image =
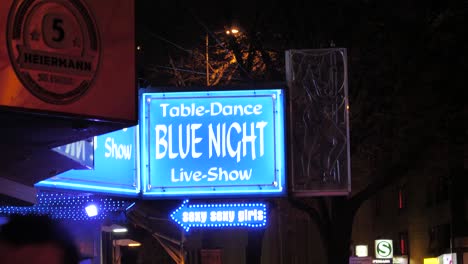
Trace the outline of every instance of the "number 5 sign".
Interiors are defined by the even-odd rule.
[[[7,32],[7,44],[11,63],[18,77],[25,87],[35,96],[45,102],[53,104],[68,104],[77,100],[87,92],[95,78],[100,61],[101,47],[99,33],[93,15],[86,5],[82,0],[67,1],[63,0],[34,0],[24,1],[16,0],[10,10]]]

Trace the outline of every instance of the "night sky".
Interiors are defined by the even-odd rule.
[[[161,57],[167,57],[167,52],[185,49],[190,49],[204,42],[204,38],[207,30],[214,31],[224,30],[224,26],[228,26],[232,22],[235,11],[229,8],[229,2],[205,1],[155,1],[148,0],[144,1],[136,1],[136,9],[137,45],[144,45],[145,53],[156,60],[164,59]]]
[[[173,55],[186,49],[190,50],[204,45],[206,33],[210,34],[210,38],[215,34],[220,34],[226,28],[233,26],[237,27],[245,34],[251,34],[262,33],[262,42],[271,44],[281,50],[286,47],[281,40],[290,39],[309,38],[311,33],[303,34],[303,30],[312,32],[312,28],[305,28],[303,24],[312,22],[307,17],[309,13],[308,9],[313,10],[312,4],[304,1],[291,2],[275,0],[266,2],[259,1],[156,1],[144,0],[146,1],[136,1],[136,15],[137,45],[142,45],[144,54],[144,64],[168,65],[167,58],[169,53]],[[286,37],[285,33],[291,35]],[[301,37],[291,37],[296,35]]]

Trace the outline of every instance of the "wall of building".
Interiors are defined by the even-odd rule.
[[[407,232],[409,251],[409,259],[411,264],[422,264],[425,257],[436,257],[444,253],[450,253],[450,238],[458,235],[451,233],[450,226],[452,213],[449,198],[448,178],[450,171],[445,158],[447,150],[442,144],[423,154],[423,158],[414,163],[411,170],[398,181],[379,192],[374,197],[363,204],[356,215],[353,227],[353,243],[359,243],[368,244],[370,255],[373,255],[374,240],[380,238],[393,238],[395,253],[398,254],[400,249],[400,233]],[[403,189],[403,207],[400,203],[399,193]],[[433,157],[441,157],[439,159]]]

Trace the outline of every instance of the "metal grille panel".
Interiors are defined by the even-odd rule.
[[[351,190],[350,180],[351,174],[350,170],[348,101],[347,68],[346,49],[340,48],[333,48],[329,49],[307,50],[290,50],[286,52],[286,73],[289,90],[290,124],[289,140],[291,156],[290,165],[291,192],[297,196],[317,196],[348,195]]]

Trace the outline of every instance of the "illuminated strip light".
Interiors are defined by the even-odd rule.
[[[81,196],[65,195],[62,193],[41,193],[37,195],[38,199],[37,204],[30,206],[0,206],[0,215],[6,215],[19,214],[24,215],[28,214],[43,215],[49,215],[53,218],[58,219],[83,220],[103,220],[107,217],[109,213],[123,210],[130,204],[127,202],[118,200],[114,200],[111,198],[95,198],[87,196]],[[92,217],[88,216],[84,208],[91,203],[95,204],[99,212],[99,215]]]
[[[136,202],[134,202],[128,206],[125,210],[126,211],[127,211],[133,207],[134,205],[135,207]]]
[[[75,188],[81,190],[85,190],[94,191],[92,190],[101,191],[106,191],[118,193],[135,194],[139,194],[141,190],[132,190],[120,188],[111,187],[97,186],[93,186],[82,184],[75,183],[55,182],[41,182],[41,185],[45,187],[57,187],[55,188],[62,187],[70,187]]]
[[[223,191],[219,195],[230,194],[252,194],[253,192],[257,193],[266,193],[264,194],[273,193],[281,193],[284,191],[281,185],[277,187],[279,188],[274,190],[270,189],[263,189],[259,185],[258,190],[252,191],[252,189],[248,189],[244,190],[241,189],[233,190],[232,187],[228,187],[222,186],[224,187],[214,187],[210,190],[203,191],[205,190],[193,191],[189,194],[204,194],[217,195],[219,194],[213,192],[221,190]],[[162,191],[157,193],[153,193],[149,192],[144,193],[145,196],[165,196],[165,195],[169,196],[178,195],[187,195],[187,188],[185,187],[162,188],[158,188],[153,186],[152,189],[161,189]],[[182,189],[179,191],[175,191],[173,190],[169,193],[164,193],[163,189],[164,190],[168,190],[171,189]],[[232,188],[228,190],[223,190],[223,188]],[[197,188],[196,186],[192,188]]]
[[[267,216],[266,205],[263,203],[243,203],[221,204],[196,204],[190,205],[188,204],[189,200],[185,200],[180,207],[175,210],[170,216],[172,220],[181,226],[187,233],[191,227],[204,228],[228,228],[232,227],[259,228],[266,226]]]
[[[124,233],[128,232],[128,229],[126,228],[115,228],[117,229],[113,229],[112,232],[117,233]]]
[[[130,247],[137,247],[141,246],[141,243],[131,243],[127,245]]]

